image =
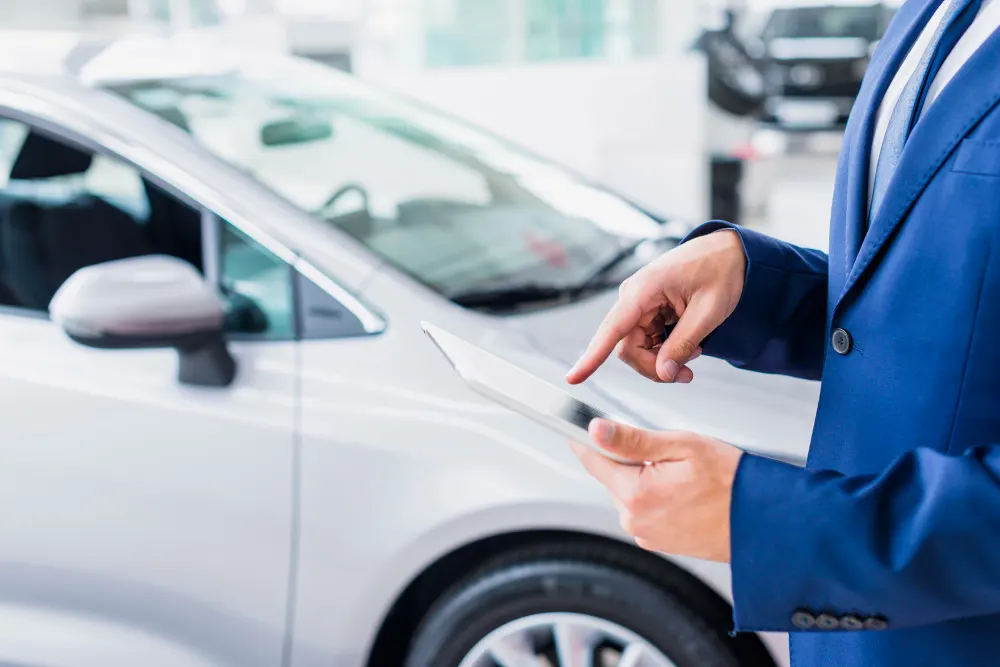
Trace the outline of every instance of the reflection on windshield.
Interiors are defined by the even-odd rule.
[[[501,140],[430,111],[383,94],[348,76],[314,64],[270,57],[226,74],[141,82],[113,87],[115,92],[187,130],[210,150],[250,173],[295,204],[351,234],[381,256],[446,295],[523,284],[573,286],[634,241],[657,234],[659,224],[616,196],[586,185],[560,169],[514,149]]]

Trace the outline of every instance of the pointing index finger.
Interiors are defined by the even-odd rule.
[[[606,361],[620,341],[624,339],[632,329],[638,326],[641,316],[641,308],[637,305],[625,306],[620,299],[614,306],[602,322],[584,353],[567,375],[566,379],[571,384],[579,384],[587,379]]]

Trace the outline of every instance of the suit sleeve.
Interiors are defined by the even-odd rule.
[[[816,380],[820,379],[826,345],[826,314],[828,279],[828,255],[818,251],[803,249],[751,230],[721,221],[713,221],[700,226],[688,235],[683,242],[723,229],[732,229],[739,233],[747,256],[747,270],[742,297],[734,313],[702,343],[704,354],[723,359],[740,368],[761,372],[787,375]]]
[[[878,476],[851,476],[830,472],[811,471],[750,454],[743,456],[735,479],[731,509],[732,564],[735,631],[791,631],[809,629],[803,619],[839,619],[841,629],[856,629],[857,620],[876,619],[878,625],[869,630],[902,628],[1000,612],[1000,443],[968,450],[963,456],[950,456],[922,447],[904,454]]]

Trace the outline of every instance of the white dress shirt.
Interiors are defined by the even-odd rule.
[[[929,20],[889,85],[877,114],[870,159],[868,190],[868,200],[870,203],[877,163],[892,112],[907,82],[916,69],[920,59],[925,51],[951,0],[945,0]],[[1000,26],[1000,0],[984,0],[976,17],[944,62],[930,85],[921,114],[925,113],[944,87],[948,84],[959,70],[983,44]]]

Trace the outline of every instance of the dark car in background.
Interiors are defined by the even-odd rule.
[[[765,98],[761,114],[762,121],[788,130],[823,130],[840,129],[845,125],[872,53],[894,14],[896,6],[887,4],[830,3],[775,7],[770,13],[759,35],[760,61],[765,83]]]

